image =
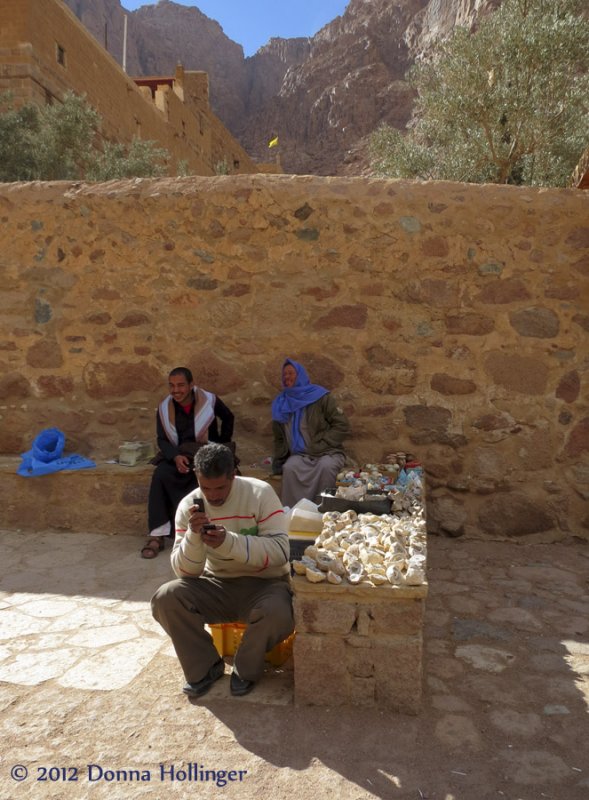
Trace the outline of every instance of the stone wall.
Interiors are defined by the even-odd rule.
[[[120,440],[153,436],[155,410],[171,366],[191,365],[202,385],[219,393],[237,414],[236,437],[245,463],[257,462],[271,452],[270,401],[278,390],[281,362],[288,355],[305,363],[313,380],[331,389],[350,417],[354,435],[348,448],[361,461],[378,460],[393,449],[411,452],[426,466],[430,530],[451,535],[529,536],[545,541],[573,534],[589,539],[589,347],[589,194],[577,191],[454,184],[280,176],[243,176],[124,182],[100,185],[60,184],[5,185],[0,187],[0,257],[2,292],[0,453],[19,454],[41,428],[56,425],[67,433],[68,450],[101,458],[115,457]]]

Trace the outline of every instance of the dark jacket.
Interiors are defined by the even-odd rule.
[[[194,431],[194,418],[192,413],[187,414],[177,402],[173,400],[175,408],[175,424],[178,435],[179,442],[177,446],[170,442],[166,435],[159,413],[156,413],[157,442],[159,451],[152,463],[159,463],[163,460],[173,462],[176,456],[182,454],[193,456],[197,449]],[[230,410],[217,396],[214,407],[215,416],[208,430],[208,438],[210,442],[229,444],[232,438],[234,425],[234,415]]]

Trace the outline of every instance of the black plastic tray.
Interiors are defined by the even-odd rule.
[[[290,553],[290,561],[296,560],[300,560],[304,554],[304,550],[309,546],[315,543],[315,538],[302,538],[298,539],[289,537]]]
[[[375,499],[360,501],[348,500],[343,498],[335,497],[336,488],[327,490],[316,499],[320,502],[319,508],[319,512],[324,513],[328,511],[336,511],[343,512],[347,510],[353,510],[357,513],[372,513],[377,515],[390,514],[392,505],[390,498]]]

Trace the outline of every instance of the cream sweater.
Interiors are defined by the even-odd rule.
[[[174,573],[179,577],[199,577],[205,570],[219,577],[231,578],[249,576],[264,578],[276,578],[290,573],[288,535],[285,528],[285,516],[280,500],[270,485],[258,479],[235,477],[228,499],[222,506],[210,506],[198,488],[180,502],[175,516],[176,538],[171,556],[171,562]],[[203,544],[199,530],[193,532],[188,524],[189,512],[195,496],[204,499],[205,512],[212,523],[225,527],[227,535],[222,545],[217,548],[210,548]]]

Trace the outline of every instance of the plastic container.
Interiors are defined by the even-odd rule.
[[[304,510],[294,507],[290,515],[289,522],[289,536],[292,531],[317,534],[321,532],[323,525],[322,514],[318,512]]]
[[[234,656],[240,644],[246,628],[246,624],[234,622],[236,623],[228,623],[210,624],[208,627],[211,633],[216,649],[221,657],[230,656]],[[292,654],[292,650],[295,633],[293,632],[289,637],[281,642],[266,654],[265,660],[275,667],[282,665]]]
[[[154,456],[153,445],[151,441],[127,441],[119,446],[119,464],[126,466],[132,466],[149,461]]]

